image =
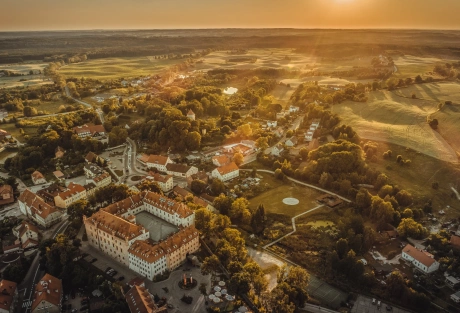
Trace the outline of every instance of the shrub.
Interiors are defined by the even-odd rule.
[[[436,190],[439,188],[439,183],[437,182],[433,182],[432,184],[432,188]]]

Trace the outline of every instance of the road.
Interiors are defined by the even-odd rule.
[[[137,167],[137,148],[136,144],[133,140],[128,137],[126,141],[127,144],[125,150],[123,161],[123,169],[124,173],[120,180],[123,183],[125,183],[129,177],[137,175],[142,176],[148,175],[148,172],[142,170]]]
[[[20,305],[20,313],[26,313],[30,310],[30,306],[31,306],[34,288],[36,284],[41,278],[44,274],[44,271],[39,271],[39,260],[40,258],[38,250],[37,253],[24,279],[18,287],[18,292],[20,297],[22,297],[22,301],[23,302],[19,301]],[[59,222],[55,227],[55,230],[50,234],[43,233],[43,240],[50,238],[55,238],[58,234],[64,232],[70,222],[66,220]]]
[[[76,102],[85,106],[91,109],[93,109],[93,105],[75,98],[70,94],[70,91],[68,87],[66,86],[65,85],[65,90],[66,96],[72,99]],[[105,121],[104,116],[102,111],[99,107],[98,109],[97,107],[96,112],[99,115],[102,125]]]

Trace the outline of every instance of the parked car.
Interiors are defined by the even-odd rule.
[[[389,305],[387,305],[386,308],[387,311],[391,311],[392,309],[393,308]]]
[[[117,279],[120,281],[124,280],[126,278],[123,276],[121,276]]]
[[[78,311],[76,308],[74,310],[73,308],[71,312],[74,313]]]
[[[114,270],[108,274],[110,275],[108,276],[114,277],[118,272]]]
[[[377,304],[378,307],[382,306],[381,305],[381,301],[379,300]]]
[[[171,309],[175,307],[171,304],[167,304],[167,306],[170,310]]]
[[[376,300],[374,297],[372,300],[372,304],[375,305],[376,304]]]
[[[81,307],[80,310],[80,311],[84,311],[88,309],[88,307],[89,306],[85,305]]]
[[[109,274],[112,269],[111,267],[108,267],[105,271],[106,274]]]

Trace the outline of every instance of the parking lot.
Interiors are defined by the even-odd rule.
[[[119,280],[121,276],[125,278],[120,282],[126,283],[135,277],[140,276],[134,272],[127,267],[115,261],[106,255],[102,252],[91,246],[86,242],[82,242],[81,251],[89,254],[83,259],[91,263],[92,259],[96,258],[97,260],[91,264],[105,273],[106,269],[110,267],[117,271],[117,274],[113,276],[113,280]],[[105,277],[108,278],[108,276]]]
[[[353,307],[351,312],[354,313],[378,313],[382,312],[403,313],[410,313],[407,311],[403,310],[396,307],[391,306],[391,309],[387,309],[388,304],[383,301],[381,303],[380,307],[376,304],[372,304],[372,298],[365,297],[360,295],[357,299]],[[376,299],[377,303],[378,299]]]
[[[120,148],[108,151],[102,152],[100,156],[105,159],[109,159],[110,164],[109,165],[110,168],[114,170],[123,170],[123,159],[125,147]]]

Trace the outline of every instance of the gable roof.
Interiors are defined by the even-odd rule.
[[[153,297],[145,287],[135,285],[126,293],[125,298],[128,304],[131,313],[166,313],[167,311],[166,307],[158,308],[154,301]]]
[[[116,215],[114,215],[103,210],[100,210],[85,220],[94,225],[99,229],[107,233],[110,233],[119,238],[126,240],[130,240],[137,237],[142,234],[146,232],[143,226],[137,225],[126,220]]]
[[[158,155],[143,155],[140,160],[146,163],[149,163],[162,165],[166,165],[168,162],[169,157]]]
[[[174,192],[178,195],[179,195],[183,198],[187,197],[189,195],[193,195],[192,193],[186,190],[185,189],[178,186],[175,186],[173,189]]]
[[[214,161],[218,162],[221,166],[227,164],[231,162],[230,158],[226,155],[220,155],[218,156],[214,156],[212,157],[212,161]]]
[[[46,219],[50,213],[60,212],[58,209],[48,204],[41,198],[32,192],[27,188],[20,196],[18,200],[27,205],[30,209],[33,215],[37,215],[44,219]]]
[[[98,157],[99,159],[99,156],[93,152],[89,151],[85,158],[85,159],[87,162],[94,163],[97,159]]]
[[[143,260],[148,262],[149,263],[153,263],[163,257],[166,257],[166,255],[159,245],[153,245],[144,240],[137,240],[129,247],[128,251],[132,254]]]
[[[402,251],[409,255],[410,256],[424,265],[428,267],[437,261],[432,257],[430,253],[416,249],[415,247],[409,244],[408,243]]]
[[[193,166],[190,166],[183,164],[168,163],[166,166],[167,171],[182,173],[184,174],[188,172],[192,167]]]
[[[181,218],[185,218],[195,213],[186,205],[168,198],[157,193],[152,192],[148,191],[144,191],[142,194],[144,201],[153,205],[162,210],[171,214],[178,214]]]
[[[62,284],[61,280],[49,274],[45,274],[41,280],[37,283],[33,297],[33,301],[31,307],[31,311],[34,311],[37,306],[43,301],[50,303],[56,306],[59,306],[61,302],[62,292]]]
[[[170,175],[166,175],[164,176],[157,173],[151,172],[150,170],[149,175],[150,175],[149,177],[153,178],[153,181],[162,183],[166,183],[174,176]]]
[[[58,193],[58,195],[57,196],[64,200],[70,198],[76,194],[79,193],[86,191],[86,189],[81,185],[71,182],[67,187],[68,189],[62,192]]]
[[[30,231],[34,232],[38,234],[39,234],[39,232],[38,228],[34,225],[24,220],[14,229],[18,229],[17,230],[19,237],[21,237],[23,236],[25,232]]]
[[[102,181],[107,178],[110,177],[109,173],[105,172],[104,173],[98,176],[97,175],[94,179],[93,178],[94,182],[98,183],[98,182]]]
[[[13,191],[12,186],[8,185],[4,184],[6,185],[1,185],[0,188],[0,195],[4,194],[8,194],[12,195],[13,193]]]
[[[195,114],[190,108],[187,114],[187,116],[195,115]]]
[[[60,178],[65,176],[62,171],[54,171],[53,173],[56,178]]]
[[[14,295],[16,291],[17,284],[14,282],[3,279],[0,282],[0,309],[3,309],[9,311],[11,306],[13,302]]]
[[[232,162],[223,166],[221,166],[215,169],[222,175],[224,175],[234,171],[239,170],[239,169],[235,162]]]
[[[43,179],[44,178],[43,174],[38,171],[34,171],[31,175],[33,180]]]
[[[85,124],[81,126],[77,126],[73,128],[74,133],[80,134],[81,133],[86,133],[88,132],[92,134],[90,135],[93,135],[97,133],[105,133],[105,129],[103,125],[95,125],[88,123],[90,124]]]

